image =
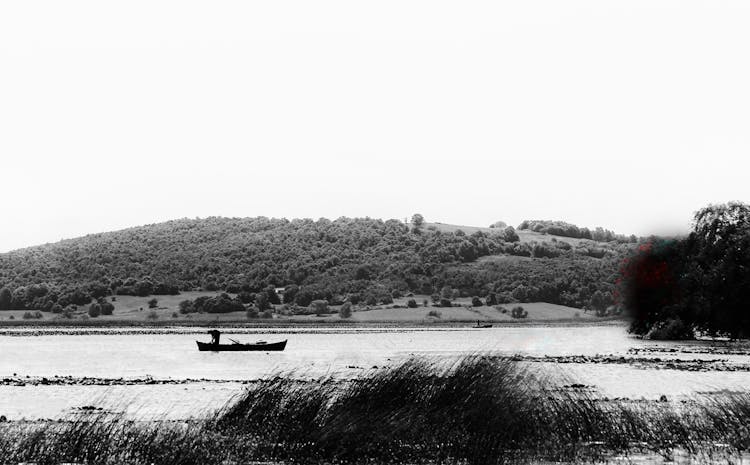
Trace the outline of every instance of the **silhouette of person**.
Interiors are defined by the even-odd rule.
[[[220,333],[221,335],[220,331],[214,329],[207,332],[212,336],[211,344],[214,345],[219,345]]]

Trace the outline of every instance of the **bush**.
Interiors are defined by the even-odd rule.
[[[322,315],[328,313],[328,302],[324,300],[316,300],[311,303],[310,307],[310,311],[318,315]]]
[[[89,306],[88,311],[88,315],[93,318],[95,318],[101,315],[101,307],[98,303],[94,303]]]
[[[152,320],[157,320],[159,317],[156,311],[153,310],[149,312],[147,316],[147,319]]]
[[[651,330],[647,334],[645,338],[655,340],[689,340],[694,338],[694,333],[692,328],[684,323],[680,318],[672,318],[654,325]]]
[[[450,300],[446,298],[441,298],[440,301],[440,307],[451,307],[453,306],[451,300]]]
[[[527,317],[528,315],[527,311],[521,306],[515,306],[511,311],[511,316],[516,319],[522,319]]]
[[[440,312],[436,310],[430,310],[427,314],[428,317],[441,318],[442,316],[441,312]]]
[[[179,316],[177,312],[174,312],[171,314],[172,318],[178,318]]]
[[[409,299],[407,302],[407,307],[410,308],[417,308],[418,306],[418,305],[415,299]]]
[[[109,302],[106,301],[106,299],[101,299],[99,302],[100,307],[101,311],[101,315],[112,315],[114,311],[114,305]]]
[[[340,307],[339,312],[340,317],[346,319],[346,318],[350,318],[352,315],[352,306],[350,302],[346,302]]]
[[[152,308],[157,308],[158,304],[158,300],[155,298],[153,298],[148,301],[148,307],[154,309]]]
[[[272,310],[266,310],[262,312],[261,317],[261,318],[266,319],[272,319],[273,317],[273,313],[270,311]]]
[[[58,314],[62,313],[63,309],[63,307],[59,304],[55,303],[51,308],[51,312],[57,314]]]
[[[38,311],[32,312],[28,311],[23,314],[22,318],[25,319],[39,319],[43,318],[42,312]]]
[[[483,305],[483,303],[480,299],[479,297],[475,296],[472,299],[472,306],[477,307],[479,307]]]
[[[259,318],[259,312],[257,308],[258,307],[252,306],[247,309],[246,313],[246,317],[249,319],[255,319]]]
[[[184,314],[193,313],[197,311],[192,300],[183,300],[178,304],[179,310],[179,312]]]

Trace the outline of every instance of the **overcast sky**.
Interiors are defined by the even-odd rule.
[[[693,212],[708,203],[750,199],[750,3],[742,1],[452,1],[173,1],[21,1],[0,3],[0,251],[181,217],[229,216],[312,217],[364,216],[401,219],[419,211],[429,221],[484,226],[501,219],[515,226],[524,219],[562,219],[587,227],[603,226],[625,234],[687,230]]]

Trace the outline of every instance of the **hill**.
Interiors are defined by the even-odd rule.
[[[261,306],[282,303],[307,307],[314,300],[325,300],[334,305],[345,300],[381,303],[410,292],[448,298],[492,295],[498,301],[544,302],[580,307],[610,304],[619,262],[632,246],[615,242],[604,243],[557,237],[531,231],[516,232],[511,229],[434,227],[428,224],[416,229],[393,219],[387,221],[364,218],[325,219],[214,218],[182,219],[72,239],[0,254],[0,309],[35,309],[60,312],[69,305],[84,305],[112,294],[140,296],[174,294],[190,290],[223,291],[237,295],[237,304]],[[275,292],[284,287],[283,298]],[[221,312],[222,305],[210,307]],[[514,256],[521,260],[502,260]]]

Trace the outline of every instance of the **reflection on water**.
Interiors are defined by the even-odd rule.
[[[647,358],[723,360],[730,364],[750,364],[750,357],[743,352],[728,354],[707,350],[719,344],[708,342],[673,344],[651,342],[630,337],[622,326],[595,326],[591,327],[507,327],[486,329],[450,328],[431,330],[417,329],[301,330],[287,331],[277,328],[270,331],[234,329],[231,337],[243,341],[289,339],[285,352],[210,353],[198,351],[194,340],[207,340],[206,329],[181,328],[159,334],[138,333],[118,334],[116,329],[106,330],[99,328],[92,334],[63,335],[59,334],[41,335],[31,332],[0,336],[0,378],[12,378],[15,382],[0,386],[0,414],[13,418],[55,417],[85,405],[117,404],[115,408],[134,415],[156,414],[176,418],[182,418],[219,407],[241,390],[241,382],[281,372],[297,377],[354,376],[365,370],[396,363],[412,355],[435,356],[445,359],[482,352],[503,355],[551,356],[598,355]],[[572,377],[576,382],[596,387],[604,397],[642,397],[677,396],[721,389],[739,390],[750,384],[750,371],[682,371],[655,365],[652,370],[627,363],[567,363],[529,362],[531,369]],[[75,380],[68,384],[19,386],[27,378],[71,376]],[[158,380],[190,380],[183,384],[124,384],[127,379],[143,380],[146,376]],[[81,378],[104,378],[110,385],[81,385],[75,381]]]

